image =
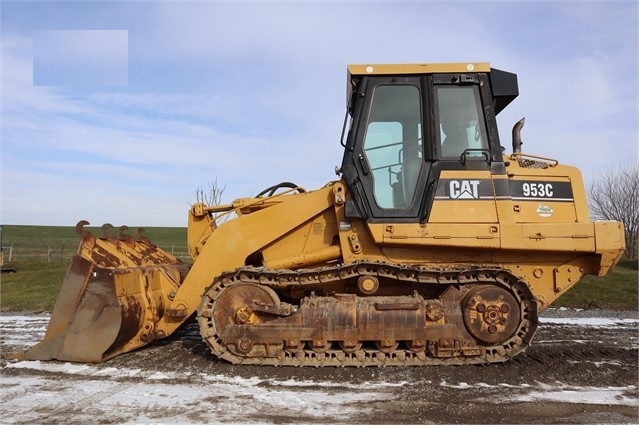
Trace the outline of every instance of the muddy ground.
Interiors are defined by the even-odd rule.
[[[505,423],[512,424],[545,423],[639,423],[638,364],[638,312],[551,310],[544,313],[536,336],[526,352],[506,363],[481,366],[416,367],[408,368],[309,368],[234,366],[214,359],[200,339],[196,323],[190,324],[170,338],[99,365],[84,365],[59,362],[2,362],[0,385],[0,423],[311,423],[322,424],[345,423],[379,424],[386,423]],[[43,336],[48,316],[6,315],[0,318],[2,355],[31,346]]]

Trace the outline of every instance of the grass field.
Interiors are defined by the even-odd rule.
[[[636,260],[622,260],[613,271],[610,275],[602,278],[595,276],[587,276],[580,282],[559,298],[552,306],[558,307],[589,308],[604,308],[638,310],[638,269]]]
[[[53,259],[57,261],[39,261],[34,257],[25,256],[25,260],[8,262],[4,265],[17,268],[18,273],[2,273],[0,280],[0,311],[51,311],[55,302],[71,256],[77,247],[78,239],[74,227],[27,226],[4,226],[3,228],[3,241],[6,260],[8,242],[13,243],[14,247],[23,246],[37,247],[42,246],[61,246],[65,244],[73,248],[63,257]],[[609,276],[602,278],[589,275],[552,305],[556,307],[591,308],[638,309],[638,284],[637,261],[626,260],[621,262]],[[171,247],[179,246],[186,252],[186,228],[147,228],[145,234],[157,245],[171,252]],[[97,235],[101,234],[99,228],[89,228]],[[135,231],[128,231],[133,235]]]
[[[3,225],[2,230],[2,244],[5,255],[5,262],[11,256],[11,261],[24,262],[62,262],[68,264],[77,249],[79,239],[74,226],[45,226]],[[144,229],[144,235],[150,238],[154,244],[175,255],[182,259],[188,259],[187,238],[187,229],[183,227],[149,227]],[[102,235],[101,227],[91,226],[83,228],[98,236]],[[137,229],[127,229],[126,233],[135,237]],[[120,229],[114,228],[109,232],[114,235],[118,235]]]

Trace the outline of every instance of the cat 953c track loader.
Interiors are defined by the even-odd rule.
[[[506,361],[529,346],[538,324],[538,314],[587,274],[607,275],[624,250],[624,234],[621,222],[590,222],[581,172],[552,159],[522,153],[520,135],[523,119],[513,127],[513,153],[503,153],[495,117],[518,95],[517,75],[489,67],[487,63],[446,64],[354,65],[348,67],[347,112],[342,132],[343,162],[337,170],[339,179],[311,192],[289,183],[272,186],[255,197],[238,199],[227,205],[194,204],[189,212],[188,243],[193,265],[186,264],[151,244],[146,238],[125,235],[97,237],[83,230],[84,221],[77,224],[82,243],[67,273],[43,341],[22,355],[28,359],[100,362],[166,337],[196,314],[202,336],[216,357],[236,364],[338,366],[468,364]]]

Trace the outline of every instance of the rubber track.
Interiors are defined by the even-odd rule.
[[[234,364],[305,366],[352,366],[356,367],[373,366],[408,366],[480,364],[506,361],[524,350],[530,343],[538,324],[536,303],[526,283],[505,270],[488,268],[449,270],[401,266],[388,263],[368,262],[359,262],[315,269],[287,270],[270,270],[262,268],[246,267],[221,275],[205,292],[205,300],[198,311],[198,320],[202,337],[216,356]],[[429,356],[426,352],[417,353],[401,348],[389,353],[385,353],[375,349],[363,349],[349,354],[335,347],[323,353],[318,353],[308,349],[293,354],[283,350],[279,357],[257,358],[244,358],[231,353],[223,344],[211,317],[215,301],[226,288],[241,283],[263,284],[276,290],[292,286],[314,285],[352,279],[362,275],[374,275],[403,282],[415,282],[425,284],[452,285],[467,285],[491,283],[509,289],[520,304],[522,319],[514,336],[502,344],[485,348],[481,356],[438,358]]]

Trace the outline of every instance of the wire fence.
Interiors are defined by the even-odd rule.
[[[78,243],[77,239],[71,239],[67,241],[44,242],[22,241],[19,240],[4,242],[2,249],[4,253],[4,260],[8,262],[69,262],[76,253],[78,248]],[[191,258],[186,244],[174,244],[170,245],[157,245],[158,247],[175,256],[181,260],[189,262]]]

